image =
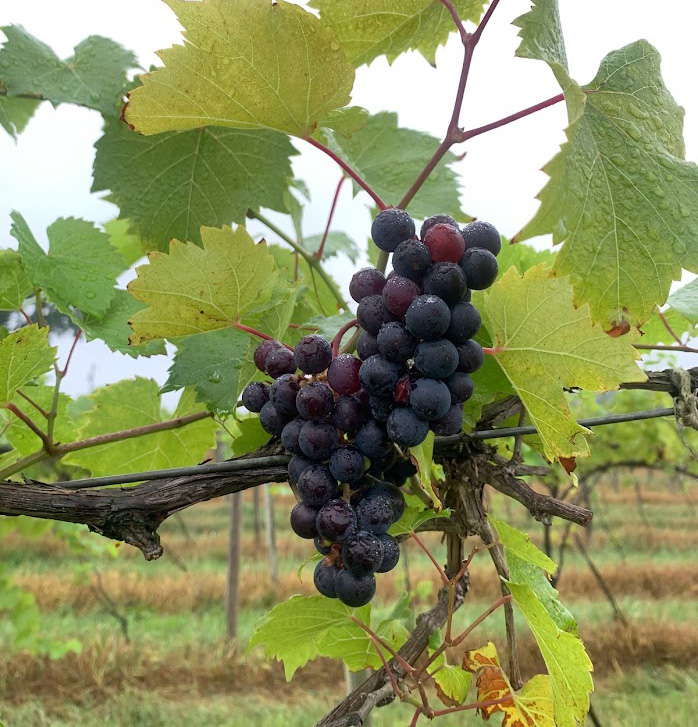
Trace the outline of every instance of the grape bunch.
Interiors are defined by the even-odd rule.
[[[304,336],[293,350],[278,341],[266,340],[253,353],[256,367],[273,379],[273,383],[253,382],[244,389],[241,400],[248,410],[259,413],[261,425],[292,454],[287,473],[299,499],[290,516],[291,527],[300,538],[313,539],[317,551],[325,557],[315,567],[314,582],[319,593],[353,607],[368,604],[376,590],[375,574],[391,571],[399,561],[399,544],[387,532],[406,509],[401,487],[417,470],[404,451],[423,442],[430,429],[441,436],[461,432],[464,402],[473,394],[471,375],[483,362],[483,349],[472,338],[480,327],[480,315],[470,302],[470,290],[491,286],[498,272],[496,257],[502,244],[498,233],[489,223],[473,222],[461,230],[450,216],[438,215],[425,220],[418,240],[412,218],[400,209],[381,211],[372,224],[372,238],[379,248],[393,253],[393,272],[386,277],[373,267],[360,270],[351,278],[350,293],[358,304],[357,319],[362,331],[357,341],[357,356],[342,353],[334,358],[330,344],[319,335]]]

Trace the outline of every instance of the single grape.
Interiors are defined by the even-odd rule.
[[[403,325],[397,322],[391,322],[383,325],[377,336],[378,349],[381,355],[389,361],[398,364],[403,364],[413,357],[418,341]]]
[[[415,234],[415,225],[409,214],[402,210],[395,208],[390,208],[380,212],[373,221],[371,229],[371,236],[375,244],[382,250],[392,253],[402,241],[412,238]]]
[[[423,295],[416,298],[407,310],[405,318],[407,330],[418,338],[426,340],[439,339],[447,330],[450,323],[450,311],[448,306],[441,298],[431,295]]]
[[[415,382],[410,394],[410,406],[416,415],[421,419],[430,420],[437,419],[445,415],[451,405],[451,393],[448,387],[443,381],[427,378],[423,378]]]
[[[375,396],[371,396],[370,403],[370,407],[372,415],[376,421],[385,422],[395,405],[395,403],[392,397],[387,398]]]
[[[264,430],[272,436],[280,436],[284,428],[289,421],[289,417],[278,411],[271,402],[265,403],[260,412],[260,422]]]
[[[297,366],[300,370],[307,374],[317,374],[326,370],[332,360],[332,352],[330,344],[322,337],[318,335],[309,335],[302,338],[296,345],[294,351],[294,355]]]
[[[324,460],[328,459],[338,440],[338,433],[336,428],[329,423],[323,422],[308,421],[304,425],[301,430],[299,437],[299,446],[304,455],[314,460]]]
[[[325,564],[324,560],[317,563],[314,572],[314,585],[320,594],[329,598],[337,598],[336,587],[336,583],[337,577],[340,571],[334,564]]]
[[[265,370],[268,375],[275,379],[285,374],[293,374],[296,370],[296,362],[292,351],[284,347],[279,347],[270,352],[266,359]]]
[[[414,359],[415,367],[423,376],[435,379],[444,379],[451,375],[459,365],[459,354],[453,343],[446,339],[440,339],[436,341],[424,341],[417,346]]]
[[[301,428],[305,424],[305,420],[297,417],[285,425],[285,426],[281,434],[281,442],[285,449],[295,455],[302,455],[298,440]]]
[[[314,540],[314,544],[317,551],[319,553],[322,555],[328,555],[331,551],[332,543],[323,539],[317,536]]]
[[[315,421],[321,421],[327,419],[330,415],[332,411],[334,403],[334,398],[331,387],[324,382],[316,381],[312,381],[301,387],[296,397],[296,407],[300,415],[307,419]]]
[[[361,385],[359,378],[359,370],[361,366],[361,360],[349,354],[341,354],[333,359],[329,366],[327,377],[328,382],[335,392],[342,394],[353,394],[358,391]]]
[[[458,227],[450,224],[438,223],[430,228],[425,235],[423,242],[429,250],[433,261],[436,262],[447,262],[458,263],[462,258],[465,248],[463,237]]]
[[[453,226],[457,226],[457,221],[449,215],[445,214],[437,214],[426,219],[423,223],[420,230],[420,239],[423,240],[427,232],[436,224],[447,224]]]
[[[356,576],[346,569],[339,570],[336,580],[336,594],[340,601],[344,604],[351,607],[358,607],[363,606],[370,602],[374,595],[376,586],[375,576],[371,573],[361,576]]]
[[[462,404],[471,398],[474,390],[474,385],[470,376],[462,371],[456,371],[444,381],[449,390],[452,404]]]
[[[417,474],[417,468],[410,460],[404,459],[397,459],[391,467],[386,472],[387,477],[398,486],[404,484],[408,478]]]
[[[319,511],[309,506],[302,502],[298,502],[293,508],[290,515],[290,523],[293,530],[298,536],[304,539],[315,539],[318,535],[318,531],[316,525],[316,519]]]
[[[330,419],[331,424],[339,430],[352,434],[362,427],[370,418],[370,412],[367,406],[362,403],[354,396],[342,395],[335,402],[333,410]]]
[[[386,533],[393,521],[393,511],[389,502],[384,496],[377,495],[363,498],[356,506],[356,517],[359,528],[374,533]]]
[[[383,546],[384,556],[381,564],[376,572],[384,573],[390,571],[395,568],[399,560],[400,552],[398,543],[393,537],[386,533],[378,535],[378,536]]]
[[[267,384],[260,382],[252,382],[246,386],[242,393],[242,403],[251,412],[259,413],[264,405],[270,398],[270,388]]]
[[[342,558],[344,566],[355,575],[360,576],[374,572],[381,564],[384,556],[382,543],[376,535],[367,531],[361,530],[348,537],[342,546]]]
[[[257,346],[253,355],[253,359],[256,366],[261,372],[266,373],[266,369],[265,368],[268,355],[274,350],[278,348],[283,348],[283,344],[275,340],[265,340]]]
[[[446,415],[439,419],[430,422],[430,426],[436,435],[441,436],[448,436],[458,434],[461,432],[463,424],[463,409],[462,404],[453,404],[450,408]]]
[[[480,248],[469,248],[462,256],[460,264],[464,271],[468,287],[475,290],[482,290],[488,288],[495,282],[498,272],[498,263],[496,257],[488,250]]]
[[[299,478],[297,484],[298,493],[302,501],[311,507],[318,508],[331,500],[338,499],[341,495],[341,491],[337,482],[326,465],[320,464],[315,464],[305,469]]]
[[[481,323],[481,316],[478,310],[470,303],[464,301],[460,301],[451,308],[451,321],[445,336],[456,345],[461,344],[476,335],[479,330]]]
[[[357,340],[356,350],[358,356],[362,361],[379,352],[377,341],[377,337],[371,334],[366,331],[362,331]]]
[[[297,414],[296,403],[296,398],[300,388],[299,378],[294,375],[290,374],[284,374],[275,380],[271,386],[270,395],[270,400],[277,410],[282,413],[291,416]]]
[[[461,267],[457,263],[444,262],[433,264],[424,278],[423,286],[425,294],[433,295],[442,298],[450,307],[460,301],[466,290],[466,286],[465,275]]]
[[[389,417],[387,421],[387,429],[390,440],[403,447],[413,447],[421,444],[427,436],[429,429],[429,425],[427,421],[420,419],[409,407],[401,407],[394,410]]]
[[[356,433],[354,444],[364,456],[368,457],[372,460],[386,456],[392,447],[385,429],[375,420],[370,420]]]
[[[493,255],[497,256],[501,250],[502,244],[501,237],[495,227],[489,223],[482,221],[475,221],[465,225],[462,229],[462,233],[465,243],[466,250],[472,248],[483,248],[490,251]]]
[[[349,290],[351,296],[357,303],[367,296],[380,294],[386,281],[384,274],[375,268],[368,267],[360,270],[355,273],[350,281]]]
[[[481,345],[476,341],[472,339],[457,347],[458,357],[458,370],[467,373],[473,373],[479,369],[484,363],[484,352]]]
[[[362,299],[357,308],[357,319],[361,328],[373,335],[377,335],[382,325],[396,319],[385,306],[381,295],[373,295]]]
[[[341,542],[351,535],[356,529],[357,518],[353,508],[350,504],[341,499],[335,499],[323,505],[318,512],[316,521],[317,533],[323,538],[333,542],[337,541]]]
[[[414,299],[420,295],[420,288],[414,281],[402,276],[395,276],[387,281],[382,293],[383,302],[388,311],[394,315],[400,317],[404,316],[407,310]]]
[[[291,459],[288,465],[289,480],[292,484],[296,484],[300,476],[305,469],[315,463],[314,461],[302,455],[295,454]]]
[[[391,467],[396,460],[397,456],[397,452],[395,448],[391,448],[391,449],[386,456],[371,460],[371,465],[367,473],[376,478],[381,479],[384,471]],[[362,481],[366,488],[373,485],[373,481],[367,478]]]
[[[404,512],[406,505],[403,493],[398,487],[391,483],[386,481],[382,481],[371,485],[363,490],[356,504],[365,498],[382,497],[386,499],[391,507],[393,523],[398,521]]]
[[[362,363],[360,371],[360,379],[363,389],[373,395],[386,397],[391,396],[401,374],[401,370],[398,365],[389,361],[380,354],[371,357]]]
[[[417,240],[402,241],[393,254],[392,262],[394,270],[398,275],[420,283],[432,263],[431,255],[427,247],[421,242]]]
[[[365,464],[364,457],[355,446],[342,446],[336,448],[331,454],[329,460],[329,470],[334,478],[342,482],[354,483],[360,480],[365,470]]]

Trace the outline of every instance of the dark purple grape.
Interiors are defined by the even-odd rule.
[[[386,456],[372,460],[369,469],[367,473],[379,479],[382,477],[382,473],[391,467],[397,459],[397,452],[395,448],[391,448],[391,449]],[[364,483],[367,487],[373,485],[373,481],[368,479]]]
[[[472,292],[469,288],[464,295],[463,298],[463,302],[471,302],[472,294]]]
[[[414,281],[408,278],[396,275],[388,280],[382,291],[382,297],[385,307],[394,315],[400,317],[404,316],[407,310],[414,299],[420,295],[420,288]]]
[[[360,576],[374,572],[381,564],[384,556],[382,543],[376,535],[367,531],[360,530],[345,540],[342,546],[342,558],[345,568],[355,575]]]
[[[270,398],[270,388],[267,384],[260,382],[252,382],[246,386],[242,393],[242,403],[251,412],[259,413],[264,405]]]
[[[293,508],[290,515],[290,523],[293,530],[298,536],[304,539],[315,539],[318,535],[316,520],[319,511],[299,501]]]
[[[298,440],[301,428],[305,424],[305,420],[301,418],[296,418],[286,424],[281,434],[281,442],[285,449],[295,455],[302,455]]]
[[[497,256],[501,250],[502,244],[501,237],[495,227],[489,223],[482,221],[475,221],[464,226],[461,231],[465,242],[465,246],[466,250],[472,248],[483,248],[489,251],[494,255]]]
[[[329,423],[323,422],[308,421],[304,425],[301,430],[299,437],[299,445],[303,454],[311,459],[319,461],[328,459],[338,440],[338,433],[336,428]]]
[[[378,535],[378,537],[381,541],[384,553],[383,560],[376,572],[384,573],[390,571],[395,568],[399,560],[400,552],[398,543],[393,537],[386,533]]]
[[[326,370],[332,359],[332,352],[330,344],[322,337],[318,335],[309,335],[302,338],[296,345],[294,351],[294,355],[297,366],[300,370],[307,374],[317,374]]]
[[[474,340],[470,340],[457,347],[458,359],[458,370],[467,373],[473,373],[479,369],[484,362],[484,353],[481,345]]]
[[[334,564],[326,564],[324,560],[317,563],[314,572],[314,583],[316,588],[320,594],[329,598],[337,598],[336,587],[336,583],[337,577],[340,571]]]
[[[270,400],[277,410],[282,413],[292,416],[297,413],[296,404],[296,398],[300,388],[299,380],[297,376],[290,374],[284,374],[275,380],[271,387],[270,396]]]
[[[341,491],[337,482],[326,465],[320,464],[315,464],[305,469],[298,480],[297,487],[298,493],[302,500],[304,502],[311,507],[318,508],[331,500],[338,499],[341,495]]]
[[[402,372],[400,367],[396,364],[389,361],[380,354],[371,357],[362,363],[360,371],[360,378],[363,389],[373,395],[386,397],[391,396],[393,392]]]
[[[270,376],[275,379],[285,374],[293,374],[296,370],[296,362],[292,351],[284,347],[279,347],[270,352],[266,359],[265,371]]]
[[[460,301],[451,308],[451,321],[448,329],[446,333],[447,338],[457,345],[463,343],[477,334],[481,324],[481,316],[478,310],[470,303],[464,301]]]
[[[412,447],[417,446],[423,442],[427,435],[429,430],[429,423],[421,419],[408,407],[401,407],[394,410],[389,417],[387,421],[387,430],[390,440],[403,447]]]
[[[280,436],[284,428],[289,421],[289,417],[283,414],[276,409],[271,402],[267,402],[262,408],[260,412],[260,422],[264,430],[273,436]]]
[[[436,341],[424,341],[417,346],[414,359],[415,366],[422,375],[434,379],[444,379],[451,375],[459,365],[459,354],[453,343],[446,339],[441,339]]]
[[[482,290],[488,288],[495,282],[498,272],[498,263],[496,257],[488,250],[480,248],[471,248],[466,250],[461,259],[460,264],[465,274],[468,288],[476,290]]]
[[[463,255],[465,248],[463,237],[458,227],[451,224],[437,223],[432,226],[426,233],[423,239],[424,244],[429,249],[433,262],[449,262],[458,263]]]
[[[409,214],[402,210],[395,208],[390,208],[380,212],[373,221],[371,229],[371,236],[375,244],[382,250],[392,253],[402,241],[412,238],[415,234],[415,225]]]
[[[465,275],[461,267],[455,263],[442,263],[435,263],[429,270],[424,278],[423,286],[425,294],[433,295],[442,298],[450,307],[460,301],[466,290],[466,286]]]
[[[431,295],[425,295],[417,297],[407,310],[405,319],[407,330],[418,338],[425,340],[439,339],[448,329],[450,322],[450,310],[448,306],[441,298]]]
[[[382,497],[386,499],[390,505],[392,512],[392,523],[397,522],[404,512],[406,505],[403,493],[398,487],[391,483],[385,481],[381,481],[370,486],[364,489],[358,499],[356,504],[366,498],[378,497]]]
[[[443,381],[427,378],[423,378],[415,382],[410,393],[410,407],[419,418],[426,420],[437,419],[445,415],[452,403],[449,388]]]
[[[366,331],[362,331],[357,340],[357,347],[356,345],[357,354],[362,361],[379,352],[376,336],[371,334]]]
[[[349,290],[352,299],[358,303],[364,298],[373,295],[380,295],[384,286],[386,281],[384,274],[375,268],[368,267],[360,270],[355,273],[350,281]]]
[[[292,457],[288,465],[289,480],[292,484],[296,484],[300,476],[305,469],[315,463],[314,461],[302,455],[297,454]]]
[[[445,224],[457,227],[457,221],[449,215],[445,214],[437,214],[426,219],[423,223],[420,230],[420,239],[423,240],[429,230],[436,224]]]
[[[359,502],[356,507],[356,517],[359,528],[374,533],[386,533],[393,521],[393,511],[388,500],[384,497],[378,495],[374,497],[366,497]]]
[[[403,325],[397,322],[392,322],[384,325],[377,336],[378,348],[382,356],[388,360],[397,364],[403,364],[413,357],[418,341]]]
[[[398,486],[404,484],[408,478],[417,474],[417,467],[409,460],[403,459],[399,459],[386,471],[386,476]]]
[[[354,396],[342,395],[335,402],[333,410],[330,419],[331,424],[339,430],[351,433],[358,431],[370,418],[370,410]]]
[[[257,346],[253,355],[253,358],[255,365],[261,372],[266,373],[265,367],[267,358],[270,353],[278,348],[283,348],[283,344],[275,340],[265,340]]]
[[[432,264],[431,256],[427,247],[421,242],[417,240],[407,240],[400,243],[393,255],[392,264],[396,273],[401,276],[420,283],[429,268]]]
[[[327,377],[328,382],[335,392],[342,394],[353,394],[358,391],[361,385],[359,378],[359,370],[361,366],[361,360],[349,354],[341,354],[333,359],[329,367]]]
[[[357,319],[361,328],[375,336],[377,335],[382,325],[390,321],[396,320],[395,318],[385,306],[381,295],[375,295],[364,298],[359,304],[357,310]]]
[[[388,398],[372,396],[370,400],[370,406],[372,415],[378,422],[385,422],[391,412],[395,408],[395,403],[392,397]]]
[[[381,458],[387,455],[392,449],[392,445],[388,438],[387,432],[379,423],[374,420],[370,420],[356,433],[354,444],[364,456],[368,457],[372,460]]]
[[[450,408],[446,415],[440,419],[431,421],[429,425],[436,435],[441,436],[448,436],[458,434],[461,432],[463,424],[463,408],[462,404],[453,404]]]
[[[319,553],[322,555],[328,555],[331,551],[332,543],[323,539],[317,536],[314,540],[314,544],[317,551]]]
[[[332,411],[334,403],[334,398],[332,390],[328,384],[318,381],[313,381],[302,386],[296,397],[296,407],[300,415],[305,418],[314,421],[321,421],[327,419],[330,415]]]
[[[375,594],[376,584],[375,576],[371,573],[361,576],[356,576],[346,569],[340,570],[336,580],[336,592],[337,596],[342,603],[351,607],[360,607],[369,603]]]
[[[456,371],[444,381],[449,390],[452,404],[462,404],[468,400],[472,396],[474,389],[474,385],[471,376],[461,371]]]
[[[330,456],[329,463],[329,469],[334,478],[342,482],[354,483],[360,480],[364,472],[365,468],[364,457],[355,446],[342,446],[336,448]]]
[[[335,499],[327,503],[319,510],[316,521],[317,533],[325,539],[333,542],[337,541],[341,542],[351,535],[356,529],[357,518],[353,508],[350,504],[341,499]]]

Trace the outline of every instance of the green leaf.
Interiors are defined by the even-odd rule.
[[[351,671],[357,671],[369,667],[376,669],[381,667],[382,663],[368,634],[355,622],[345,619],[325,631],[319,641],[319,648],[318,655],[336,659],[341,659]],[[354,615],[365,623],[370,623],[370,605],[357,609]]]
[[[349,312],[345,312],[330,317],[320,316],[315,317],[306,322],[308,329],[312,328],[316,328],[315,332],[330,341],[336,336],[343,326],[355,319],[355,314]]]
[[[252,414],[250,415],[243,415],[233,426],[235,436],[232,442],[232,454],[237,457],[250,452],[254,451],[269,441],[270,435],[262,428],[258,414]]]
[[[343,47],[349,60],[356,66],[367,64],[384,54],[390,64],[401,54],[409,50],[418,50],[428,62],[435,66],[435,52],[456,29],[453,19],[444,4],[427,0],[341,0],[311,0],[310,5],[319,10],[324,23],[334,31]],[[454,0],[453,5],[463,21],[478,21],[486,0]]]
[[[357,245],[346,233],[338,231],[331,231],[327,237],[323,254],[323,260],[342,254],[346,255],[352,263],[356,264],[359,254],[359,250]],[[319,249],[323,238],[323,234],[319,234],[306,237],[303,241],[303,247],[312,253],[316,253]]]
[[[321,127],[332,129],[342,136],[348,138],[354,133],[364,127],[369,117],[369,113],[364,107],[352,106],[334,110],[326,115],[321,122]]]
[[[13,222],[11,233],[18,241],[24,269],[34,286],[43,289],[50,299],[62,310],[72,305],[87,313],[97,316],[106,313],[115,294],[114,286],[117,276],[124,270],[124,261],[119,252],[110,245],[108,235],[100,231],[91,223],[75,218],[60,218],[50,225],[47,231],[49,242],[48,254],[41,248],[21,215],[17,212],[11,212]]]
[[[117,116],[121,103],[121,98],[128,82],[126,73],[128,69],[138,67],[136,56],[112,40],[98,36],[89,36],[75,47],[73,56],[63,61],[58,58],[51,48],[32,36],[21,26],[14,25],[1,27],[8,40],[0,50],[0,67],[2,71],[2,82],[7,87],[9,96],[28,93],[38,93],[54,104],[72,103],[97,110],[106,115]]]
[[[421,509],[414,507],[407,507],[399,520],[390,527],[389,534],[395,537],[403,535],[409,535],[417,531],[421,525],[430,520],[436,518],[450,517],[451,510],[447,508],[439,511],[438,512],[432,509]]]
[[[657,308],[641,328],[642,335],[641,344],[660,344],[675,345],[676,341],[674,337],[658,314]],[[685,336],[692,337],[698,335],[698,319],[693,321],[671,308],[666,308],[662,314],[674,333],[681,338]],[[672,303],[670,297],[667,303]]]
[[[590,452],[584,435],[589,431],[578,424],[571,413],[563,392],[565,387],[580,387],[586,390],[603,392],[617,389],[622,382],[643,381],[647,379],[635,361],[640,357],[632,345],[636,337],[629,335],[618,338],[610,338],[599,327],[593,326],[588,306],[575,308],[572,298],[572,290],[567,279],[551,278],[543,265],[530,269],[521,277],[513,267],[484,294],[483,321],[497,350],[495,357],[523,402],[542,439],[546,458],[585,456]]]
[[[33,290],[31,282],[26,275],[21,263],[21,255],[12,249],[0,250],[0,310],[16,310],[21,307],[25,299]]]
[[[507,244],[503,239],[503,245],[498,257],[500,277],[512,266],[515,266],[519,273],[523,274],[529,269],[543,263],[551,267],[556,257],[554,252],[550,250],[537,250],[531,246],[523,243]]]
[[[409,448],[410,456],[412,461],[418,469],[417,475],[420,487],[431,500],[436,509],[441,509],[441,503],[433,488],[433,481],[435,477],[433,454],[435,435],[431,430],[424,441],[419,445],[415,447]]]
[[[0,126],[6,130],[9,135],[15,138],[24,130],[34,113],[40,102],[39,100],[28,99],[24,98],[9,98],[5,96],[0,96]]]
[[[387,204],[397,204],[406,192],[432,156],[439,144],[439,140],[423,132],[398,127],[396,113],[382,112],[370,117],[365,127],[348,139],[344,139],[327,130],[328,145],[356,170]],[[449,165],[457,161],[457,157],[449,151],[409,205],[410,212],[417,218],[425,218],[433,214],[434,210],[451,215],[462,222],[471,219],[461,211],[459,198],[460,184],[458,176]],[[354,190],[357,194],[360,189],[354,182]]]
[[[212,419],[206,418],[176,429],[167,430],[97,446],[67,454],[64,462],[86,468],[95,476],[161,469],[193,465],[202,460],[208,449],[214,446],[214,433],[217,425]],[[94,405],[85,415],[79,432],[80,438],[89,438],[104,434],[158,423],[201,410],[200,406],[194,404],[194,392],[185,390],[174,415],[163,411],[159,395],[159,386],[155,381],[138,377],[131,380],[124,380],[97,390],[89,396]]]
[[[218,227],[233,222],[244,223],[247,209],[265,207],[280,211],[286,211],[285,193],[292,175],[290,157],[297,153],[286,135],[267,130],[247,130],[210,127],[146,136],[135,133],[121,122],[113,121],[105,125],[104,134],[96,143],[93,192],[111,190],[108,199],[120,207],[120,217],[128,218],[148,248],[167,251],[172,238],[201,244],[200,226]]]
[[[542,569],[552,575],[557,569],[557,565],[530,540],[530,536],[524,532],[488,515],[489,522],[495,528],[499,540],[506,552],[507,557],[511,554]]]
[[[132,317],[131,324],[134,331],[130,342],[139,343],[154,338],[173,338],[226,327],[269,300],[278,276],[278,271],[264,241],[256,245],[244,227],[238,226],[234,232],[231,228],[202,228],[203,247],[173,240],[168,254],[157,252],[150,253],[150,265],[139,266],[136,270],[138,277],[129,284],[128,288],[132,295],[149,306]]]
[[[589,696],[593,688],[591,673],[593,667],[582,642],[578,637],[559,629],[529,586],[507,582],[516,604],[525,618],[539,646],[551,680],[554,707],[555,723],[556,727],[577,727],[578,723],[584,724],[589,707]]]
[[[57,349],[50,346],[48,342],[48,327],[40,328],[36,325],[28,325],[13,332],[0,340],[0,404],[9,403],[18,389],[32,380],[48,372],[55,362]]]
[[[460,666],[445,665],[434,675],[434,680],[444,694],[459,705],[463,704],[467,697],[470,687],[472,678],[472,674],[463,670]]]
[[[185,29],[185,43],[160,52],[165,67],[140,77],[144,85],[131,91],[125,113],[126,121],[141,133],[150,134],[212,125],[247,129],[270,128],[301,137],[312,134],[319,122],[331,112],[349,104],[354,73],[333,33],[312,14],[300,7],[280,0],[273,4],[263,0],[210,0],[194,3],[177,0],[165,0]]]
[[[677,312],[694,324],[698,324],[698,279],[695,279],[672,294],[667,301],[673,310]]]
[[[110,244],[117,249],[124,259],[125,269],[129,268],[136,262],[146,255],[146,250],[140,237],[131,230],[131,221],[127,219],[113,219],[102,225],[105,233],[109,235]]]

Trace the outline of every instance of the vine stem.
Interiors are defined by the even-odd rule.
[[[343,337],[347,331],[354,327],[358,327],[358,323],[357,319],[353,319],[343,326],[334,338],[332,342],[332,357],[335,358],[339,355],[339,348]]]
[[[82,330],[78,329],[76,333],[63,369],[59,368],[58,364],[54,364],[56,379],[51,408],[47,415],[47,436],[48,440],[47,451],[53,453],[55,449],[53,441],[55,424],[58,412],[61,384],[67,373],[79,340],[82,334]]]
[[[18,310],[20,313],[24,318],[28,325],[33,325],[33,322],[34,323],[26,312],[21,306]]]
[[[676,334],[663,312],[658,310],[658,315],[663,324],[667,330],[674,339],[679,345],[684,345],[680,337]]]
[[[417,535],[413,532],[411,535],[420,548],[425,552],[431,561],[438,571],[443,582],[448,585],[450,581],[443,569],[438,563],[433,555],[426,546]]]
[[[327,223],[320,246],[314,257],[319,261],[322,260],[326,243],[328,238],[329,233],[341,190],[346,177],[343,174],[339,179],[330,209]]]
[[[369,627],[364,623],[354,616],[350,616],[350,619],[366,632],[373,639],[390,653],[393,658],[405,669],[407,673],[411,675],[415,673],[414,668],[396,651],[379,636]]]
[[[513,696],[509,695],[508,696],[496,699],[483,701],[455,707],[435,711],[432,713],[432,717],[439,717],[461,711],[476,709],[481,709],[487,707],[511,702]]]
[[[641,350],[656,350],[680,352],[693,353],[698,353],[698,348],[693,348],[682,344],[678,346],[657,344],[634,344],[634,348]]]
[[[41,440],[46,451],[50,453],[52,449],[51,445],[51,441],[47,434],[33,422],[33,420],[21,411],[16,405],[10,403],[5,406],[10,411],[35,433]]]
[[[22,391],[18,389],[17,393],[23,398],[39,412],[44,418],[48,418],[48,414],[45,409],[32,399],[28,396]]]
[[[262,339],[267,340],[276,340],[273,337],[263,333],[255,329],[241,323],[237,322],[233,322],[231,326],[237,329],[251,334]],[[292,351],[295,350],[290,346],[282,343],[283,346]]]
[[[35,293],[37,312],[37,317],[40,328],[46,327],[47,324],[45,319],[43,313],[41,298],[41,290],[36,288]]]

